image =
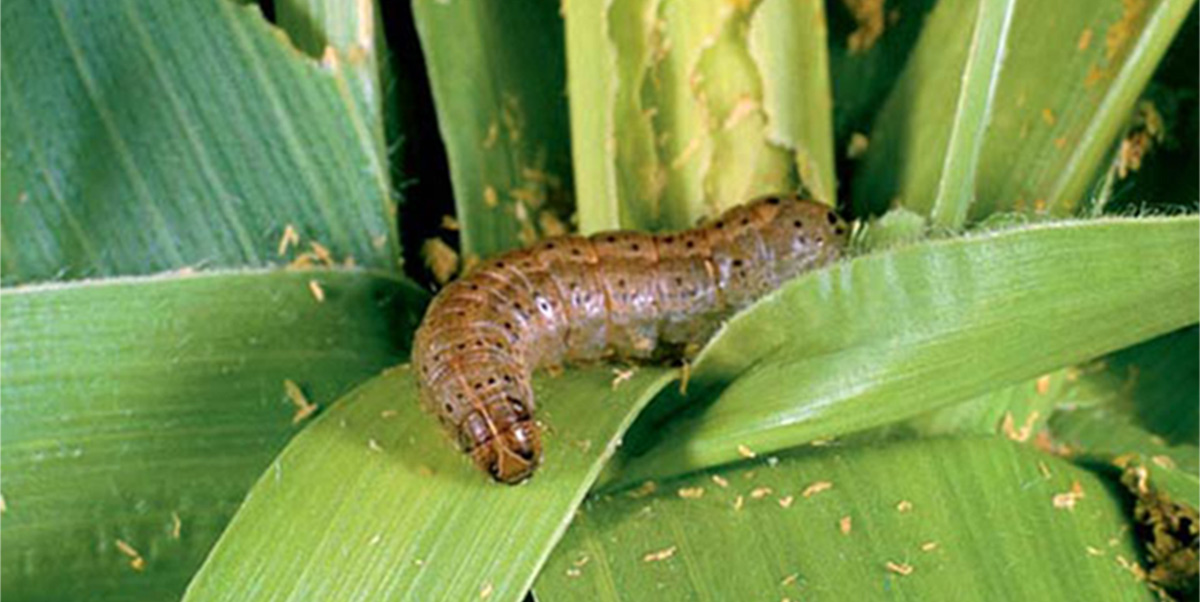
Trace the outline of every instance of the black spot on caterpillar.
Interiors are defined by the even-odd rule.
[[[436,414],[478,466],[500,482],[517,483],[531,475],[541,459],[541,441],[533,415],[535,404],[530,379],[535,368],[614,357],[630,360],[667,360],[679,358],[689,344],[704,344],[724,320],[796,275],[839,258],[849,235],[846,223],[825,205],[792,197],[765,197],[730,210],[695,229],[672,233],[605,232],[586,237],[572,235],[553,238],[490,260],[465,277],[447,286],[435,297],[416,334],[414,357],[422,402]]]

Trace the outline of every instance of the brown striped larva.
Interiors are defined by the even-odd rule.
[[[586,237],[571,235],[547,239],[530,248],[510,252],[488,261],[467,276],[446,286],[433,300],[416,335],[413,360],[423,403],[453,432],[477,465],[499,481],[516,484],[529,476],[541,460],[541,442],[535,421],[531,374],[536,368],[613,357],[634,360],[666,360],[680,357],[686,347],[703,344],[726,318],[800,273],[839,258],[849,236],[847,225],[825,205],[792,197],[771,196],[732,209],[697,228],[674,233],[605,232]]]

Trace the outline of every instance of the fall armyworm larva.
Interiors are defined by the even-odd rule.
[[[586,237],[574,235],[546,239],[531,248],[510,252],[488,261],[463,278],[448,285],[434,298],[415,336],[414,357],[422,402],[453,432],[477,465],[498,481],[515,484],[529,477],[542,459],[531,378],[535,368],[614,357],[632,360],[667,360],[681,358],[685,348],[705,343],[722,321],[794,276],[838,258],[849,236],[847,225],[826,205],[793,197],[771,196],[732,209],[697,228],[674,233],[605,232]]]

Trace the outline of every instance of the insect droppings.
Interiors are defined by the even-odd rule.
[[[308,280],[308,286],[310,291],[315,300],[319,303],[323,303],[325,300],[325,293],[323,288],[317,280]]]
[[[657,551],[646,553],[643,557],[643,561],[648,563],[651,562],[657,562],[671,558],[677,552],[677,546],[670,546],[670,547]]]
[[[834,486],[830,481],[817,481],[805,488],[802,493],[803,497],[808,498],[830,489]]]
[[[301,389],[295,382],[289,379],[285,379],[284,382],[285,393],[297,409],[293,416],[292,423],[297,424],[311,416],[319,407],[318,405],[310,402]]]

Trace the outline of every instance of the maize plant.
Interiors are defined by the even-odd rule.
[[[0,166],[0,483],[0,594],[10,601],[97,600],[1151,600],[1196,596],[1200,494],[1200,256],[1197,7],[1193,0],[427,0],[399,3],[323,0],[10,0],[3,4]],[[544,462],[530,480],[512,487],[483,476],[418,401],[412,338],[433,295],[499,254],[567,233],[683,230],[762,195],[800,195],[850,223],[843,258],[801,275],[726,318],[678,362],[593,361],[533,374]]]

